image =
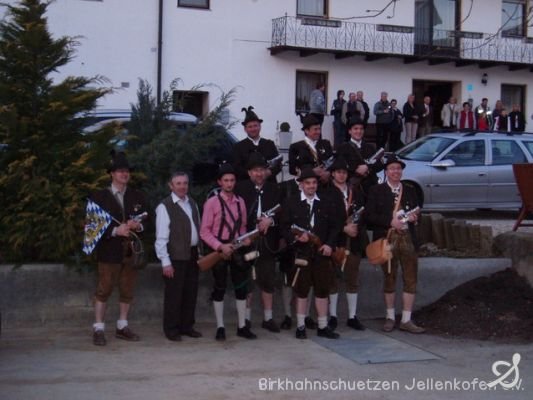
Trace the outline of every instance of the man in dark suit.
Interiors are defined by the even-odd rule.
[[[189,182],[188,175],[184,172],[175,172],[168,183],[172,193],[162,201],[156,209],[156,235],[155,248],[157,257],[161,261],[163,278],[165,283],[164,302],[163,329],[166,337],[172,341],[181,341],[181,335],[197,338],[202,336],[200,332],[193,329],[197,296],[199,271],[197,263],[199,253],[198,248],[202,245],[199,239],[200,223],[200,215],[196,202],[188,196]]]
[[[418,133],[419,138],[423,137],[431,133],[432,131],[434,116],[433,105],[431,105],[431,100],[430,96],[424,96],[423,103],[421,108],[422,112],[419,120]]]
[[[347,326],[357,330],[364,330],[365,328],[356,316],[359,284],[359,267],[362,256],[363,245],[362,234],[367,235],[358,212],[364,205],[364,197],[360,185],[352,186],[349,182],[349,167],[344,157],[338,156],[330,168],[332,176],[331,184],[319,194],[328,197],[334,206],[339,225],[342,227],[336,245],[347,252],[345,257],[344,264],[335,266],[341,269],[341,275],[346,287],[346,295],[348,306],[348,315]],[[337,276],[331,282],[329,298],[329,317],[328,325],[334,331],[338,325],[337,314],[337,308],[339,287]]]
[[[402,172],[406,164],[394,156],[390,156],[387,160],[385,167],[386,182],[372,187],[368,197],[366,218],[374,233],[373,239],[375,240],[386,237],[390,231],[389,240],[392,245],[392,261],[382,265],[384,276],[384,293],[386,308],[386,320],[382,330],[389,332],[395,328],[395,293],[398,264],[402,266],[403,290],[403,309],[400,329],[412,333],[424,333],[424,329],[416,325],[411,319],[411,314],[415,298],[417,279],[418,259],[416,250],[417,244],[414,227],[418,217],[418,212],[411,213],[408,218],[401,215],[420,207],[415,189],[407,183],[401,182]]]
[[[105,314],[107,301],[115,286],[118,282],[120,314],[115,335],[117,338],[130,341],[139,341],[139,336],[128,327],[128,315],[138,272],[132,266],[132,252],[130,244],[130,231],[140,236],[146,227],[134,217],[146,212],[148,208],[144,194],[127,186],[130,179],[130,172],[131,168],[123,152],[112,155],[112,159],[108,172],[111,176],[111,185],[93,194],[91,199],[115,219],[109,226],[96,246],[96,255],[98,263],[98,282],[95,297],[95,322],[93,326],[93,344],[100,346],[106,345],[106,339],[104,334],[105,324]]]
[[[233,152],[233,165],[235,169],[237,177],[237,181],[248,180],[248,173],[247,166],[250,155],[254,153],[259,153],[268,161],[278,157],[279,153],[273,141],[268,139],[261,138],[260,135],[262,119],[259,118],[253,110],[252,105],[247,108],[241,108],[246,115],[242,124],[247,135],[247,137],[234,145]],[[276,176],[281,172],[282,166],[282,159],[271,167],[266,169],[266,175],[268,180],[272,182],[276,182]]]
[[[278,253],[279,269],[283,276],[282,282],[282,297],[285,316],[279,328],[287,330],[292,328],[292,305],[293,293],[292,282],[297,269],[294,263],[294,254],[293,247],[288,245],[281,235],[280,242],[280,250]],[[297,167],[297,175],[292,179],[284,181],[279,184],[280,194],[280,202],[281,204],[288,198],[294,195],[300,194],[300,186],[298,179],[301,171]],[[307,329],[316,329],[317,325],[310,315],[310,307],[313,296],[313,288],[311,287],[308,298],[309,299],[305,320],[305,325]]]
[[[280,198],[278,185],[266,180],[267,162],[260,153],[250,154],[248,162],[248,169],[249,179],[237,183],[235,193],[245,201],[247,213],[247,231],[251,231],[257,227],[261,232],[261,236],[255,243],[256,248],[259,252],[259,257],[255,259],[252,267],[255,278],[255,282],[261,290],[264,313],[264,319],[262,323],[262,327],[272,332],[280,332],[279,326],[274,322],[272,315],[273,297],[275,286],[275,255],[279,242],[279,231],[276,216],[268,217],[261,214],[280,204]],[[246,322],[251,325],[251,307],[253,286],[247,298]]]
[[[324,168],[324,164],[333,154],[331,145],[329,141],[324,139],[320,139],[321,131],[320,122],[311,114],[301,118],[302,128],[305,134],[304,140],[291,144],[289,148],[289,172],[293,175],[297,175],[297,168],[302,168],[309,165],[313,167],[316,174],[319,176],[321,183],[327,183],[330,175],[328,171]]]
[[[348,131],[350,135],[350,140],[342,145],[338,150],[337,154],[345,159],[349,168],[349,172],[352,176],[351,182],[357,185],[360,183],[366,198],[371,187],[378,183],[378,178],[377,173],[383,170],[383,164],[380,159],[373,164],[369,164],[366,160],[370,159],[376,152],[375,146],[364,139],[364,122],[359,119],[354,119],[349,122],[348,127]]]
[[[333,275],[330,258],[339,233],[340,227],[331,203],[328,199],[322,199],[317,195],[318,181],[319,176],[310,168],[304,168],[298,179],[301,184],[301,193],[290,197],[285,200],[282,207],[281,230],[286,242],[294,246],[295,256],[295,263],[299,266],[295,276],[294,288],[297,298],[297,321],[296,338],[303,339],[307,338],[305,327],[305,318],[307,310],[307,299],[310,287],[314,286],[315,296],[315,304],[318,316],[318,336],[334,339],[339,338],[338,334],[332,331],[327,324],[328,298],[330,286]],[[307,233],[295,234],[290,227],[294,224],[313,233],[312,237]],[[313,242],[313,236],[318,237],[321,243]]]

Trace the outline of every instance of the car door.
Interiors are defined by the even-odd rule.
[[[520,196],[513,173],[512,164],[517,163],[524,163],[528,161],[523,151],[513,138],[500,138],[490,139],[490,152],[491,156],[489,168],[489,182],[487,199],[489,206],[499,204],[508,203],[510,207],[520,206],[521,202]]]
[[[449,167],[432,167],[431,199],[433,204],[441,204],[445,207],[448,204],[454,203],[454,206],[462,204],[466,207],[472,206],[479,207],[483,207],[487,200],[488,170],[486,163],[487,156],[487,152],[485,139],[467,138],[459,140],[457,144],[438,157],[435,161],[452,160],[456,165]]]

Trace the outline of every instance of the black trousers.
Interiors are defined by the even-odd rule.
[[[174,268],[174,278],[163,277],[165,284],[163,326],[164,332],[167,337],[172,337],[178,334],[190,331],[193,327],[195,320],[195,310],[197,298],[199,275],[199,269],[197,264],[198,254],[195,247],[191,249],[191,259],[187,261],[182,261],[172,260],[172,265]]]
[[[376,124],[376,147],[377,149],[381,148],[385,148],[387,142],[389,138],[389,125],[387,124]]]

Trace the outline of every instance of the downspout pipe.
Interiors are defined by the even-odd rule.
[[[157,105],[160,105],[161,101],[162,93],[162,56],[163,48],[162,50],[163,38],[163,0],[159,0],[159,4],[158,27],[158,44],[157,49],[158,47],[157,66],[157,98],[156,96]]]

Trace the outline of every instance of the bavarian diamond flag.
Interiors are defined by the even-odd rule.
[[[93,250],[105,231],[112,221],[111,215],[104,210],[96,203],[89,199],[86,208],[86,221],[84,231],[83,250],[88,256]]]

